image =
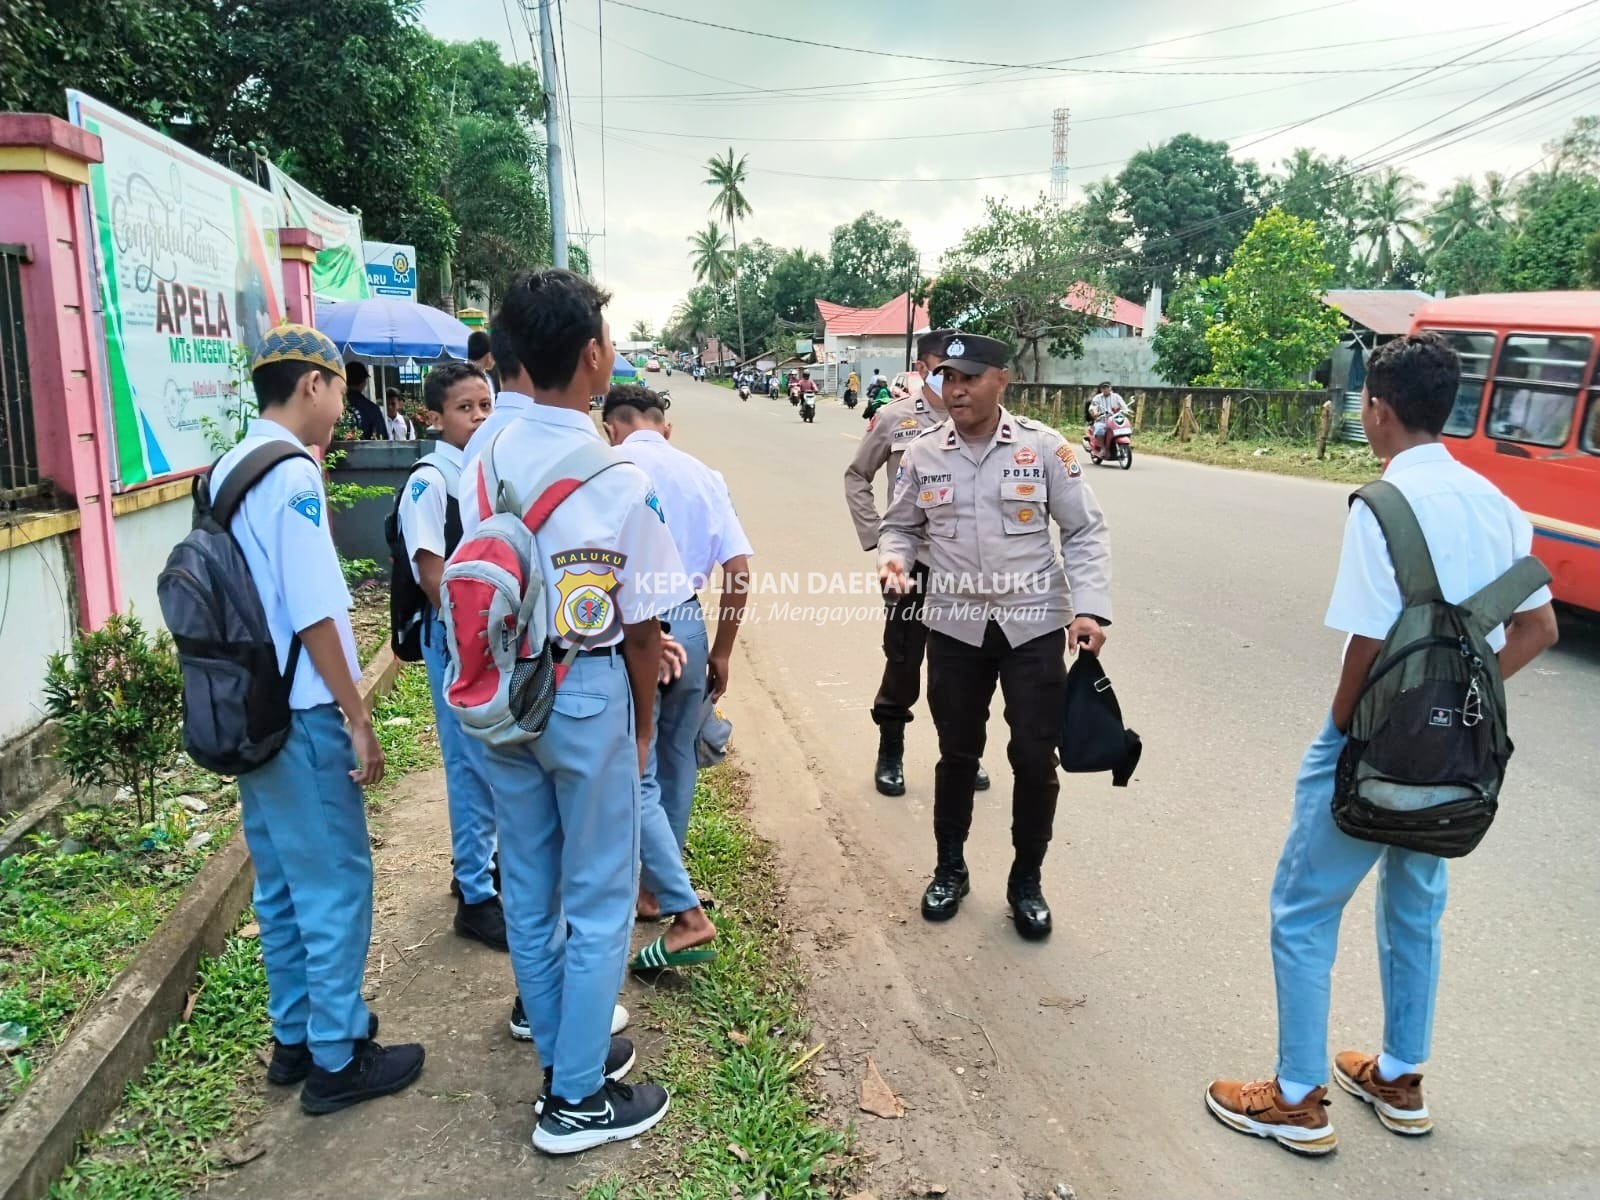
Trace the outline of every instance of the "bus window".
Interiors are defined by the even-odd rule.
[[[1487,426],[1490,437],[1554,448],[1565,444],[1572,430],[1581,379],[1590,352],[1591,338],[1580,336],[1553,335],[1513,335],[1508,337],[1499,363]]]
[[[1496,337],[1493,333],[1438,329],[1430,331],[1436,333],[1456,350],[1461,362],[1461,378],[1453,408],[1443,430],[1445,434],[1460,437],[1469,437],[1477,431],[1485,383],[1488,378]]]
[[[1600,387],[1596,387],[1590,394],[1588,418],[1580,445],[1583,450],[1591,454],[1600,455]]]

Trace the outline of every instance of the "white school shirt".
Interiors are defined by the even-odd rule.
[[[1455,461],[1443,443],[1433,443],[1406,450],[1390,461],[1383,478],[1398,487],[1412,507],[1426,539],[1444,599],[1458,604],[1503,574],[1518,559],[1531,553],[1532,527],[1522,512],[1489,481]],[[1387,637],[1404,608],[1392,560],[1377,519],[1364,503],[1357,500],[1348,517],[1339,569],[1325,624],[1344,633],[1380,640]],[[1516,611],[1527,611],[1552,602],[1548,587],[1537,590]],[[1492,632],[1486,640],[1496,653],[1506,644],[1503,626]]]
[[[415,436],[413,425],[409,419],[401,412],[392,417],[386,417],[386,423],[389,439],[399,441],[414,440]]]
[[[492,412],[474,431],[463,450],[463,463],[469,467],[496,432],[521,416],[526,416],[537,403],[531,396],[511,391],[501,391],[495,397]]]
[[[414,580],[420,583],[420,574],[415,555],[426,550],[442,558],[447,558],[446,529],[448,482],[443,474],[434,464],[423,464],[415,469],[405,485],[405,491],[399,500],[398,516],[401,533],[408,552],[408,560]],[[430,453],[461,468],[463,451],[440,440]]]
[[[319,465],[304,458],[279,463],[247,493],[231,522],[231,531],[240,545],[264,608],[281,669],[286,669],[290,643],[295,634],[325,619],[333,618],[353,681],[360,678],[359,660],[350,618],[351,599],[331,536],[325,491]],[[211,476],[211,494],[215,496],[235,465],[253,449],[275,439],[306,448],[291,431],[271,420],[258,418],[250,422],[245,438],[219,460]],[[290,707],[299,711],[334,702],[334,696],[308,655],[302,648],[290,695]]]
[[[641,430],[632,433],[618,449],[622,456],[640,467],[653,483],[669,517],[668,528],[680,559],[688,573],[687,586],[696,593],[705,587],[714,568],[753,550],[735,512],[723,475],[672,445],[659,431]]]
[[[587,482],[557,507],[535,538],[536,551],[546,577],[550,627],[546,634],[568,644],[581,638],[586,649],[620,643],[624,624],[637,624],[656,617],[690,598],[683,569],[667,525],[667,515],[656,491],[642,470],[618,456],[619,463]],[[534,403],[499,439],[493,451],[499,478],[511,484],[525,506],[534,502],[533,491],[546,471],[589,438],[605,444],[588,413]],[[485,517],[477,499],[483,463],[481,457],[468,463],[461,482],[463,543]],[[618,584],[614,599],[605,594]]]

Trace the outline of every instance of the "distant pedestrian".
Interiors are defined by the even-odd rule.
[[[409,441],[415,439],[415,428],[409,417],[401,410],[402,396],[400,390],[395,387],[386,388],[386,432],[389,441]]]
[[[348,388],[347,395],[349,407],[354,409],[360,440],[387,440],[389,436],[387,420],[383,410],[365,393],[370,378],[367,366],[360,362],[350,362],[346,367]]]

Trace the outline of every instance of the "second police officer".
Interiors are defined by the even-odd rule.
[[[952,332],[944,347],[942,398],[950,419],[914,439],[901,458],[893,499],[878,536],[880,578],[891,594],[909,590],[913,563],[924,556],[930,572],[925,608],[930,707],[940,743],[933,810],[938,864],[921,904],[928,920],[952,918],[970,887],[964,852],[991,699],[998,682],[1010,736],[1007,753],[1014,773],[1012,837],[1015,857],[1006,888],[1016,930],[1030,940],[1049,936],[1052,918],[1040,882],[1059,791],[1056,744],[1065,696],[1066,656],[1081,647],[1097,654],[1110,621],[1110,550],[1106,522],[1070,447],[1057,430],[1006,411],[1003,402],[1013,348],[998,339]],[[1052,519],[1060,529],[1060,558],[1049,534]]]

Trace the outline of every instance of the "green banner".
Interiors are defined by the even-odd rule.
[[[271,188],[280,205],[283,226],[308,228],[321,236],[324,243],[312,270],[313,294],[317,300],[336,302],[369,298],[371,294],[366,276],[360,216],[332,206],[273,165],[269,164]]]

